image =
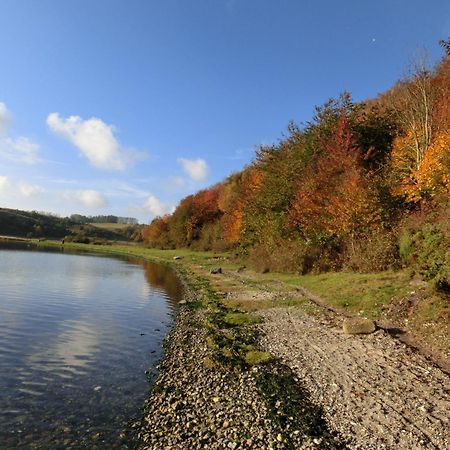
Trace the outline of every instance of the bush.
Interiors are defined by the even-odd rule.
[[[386,270],[394,268],[399,265],[399,248],[397,244],[397,238],[393,232],[383,231],[376,231],[353,242],[348,245],[348,259],[344,266],[349,269],[360,272],[373,272]]]
[[[251,266],[262,273],[270,271],[289,272],[304,274],[312,272],[319,273],[325,271],[341,268],[342,262],[342,258],[339,246],[336,242],[329,240],[322,243],[308,243],[298,240],[282,240],[272,249],[262,244],[255,247],[250,251],[249,258],[249,262]]]
[[[426,279],[431,281],[435,287],[442,289],[446,289],[450,288],[450,241],[449,236],[445,236],[441,230],[434,226],[428,225],[414,236],[415,246],[417,254],[417,262],[421,273]]]
[[[436,204],[426,210],[417,211],[409,216],[403,221],[402,228],[398,241],[400,255],[403,264],[407,267],[421,274],[424,278],[432,283],[437,289],[450,289],[450,228],[448,219],[450,210],[447,201],[440,204]]]
[[[413,238],[409,232],[408,231],[404,231],[400,236],[398,242],[399,251],[399,255],[403,263],[409,263],[414,249]]]

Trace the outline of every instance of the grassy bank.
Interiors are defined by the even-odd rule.
[[[450,301],[448,295],[438,292],[421,279],[413,278],[405,271],[387,271],[375,273],[333,272],[316,275],[301,275],[281,273],[259,273],[245,267],[246,262],[227,252],[199,252],[186,249],[170,250],[149,249],[141,246],[119,245],[91,245],[70,243],[63,245],[65,249],[80,251],[91,251],[135,256],[171,264],[194,277],[201,279],[210,285],[216,294],[218,304],[234,311],[256,312],[261,309],[275,307],[297,307],[313,314],[318,308],[316,304],[310,301],[311,297],[341,313],[348,315],[361,315],[385,322],[387,321],[412,333],[416,339],[432,349],[445,353],[450,346]],[[37,245],[61,247],[59,242],[45,241]],[[222,268],[222,274],[210,274],[212,268]],[[312,296],[304,295],[305,290]]]

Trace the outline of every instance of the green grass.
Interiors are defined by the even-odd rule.
[[[289,274],[266,274],[262,281],[270,286],[270,281],[277,279],[282,281],[291,286],[301,286],[325,300],[332,307],[352,313],[361,313],[369,317],[376,318],[380,316],[384,306],[388,304],[394,299],[403,297],[411,291],[409,276],[404,272],[385,271],[385,272],[367,274],[347,272],[333,272],[317,275],[306,275],[300,276]]]
[[[102,229],[110,230],[114,231],[119,230],[119,231],[127,228],[132,225],[127,224],[109,223],[90,223],[91,226]]]
[[[262,322],[262,318],[254,314],[246,313],[232,312],[228,312],[230,313],[225,314],[224,319],[223,317],[224,322],[230,325],[250,325],[260,323]]]
[[[249,312],[279,307],[296,307],[300,308],[306,312],[313,314],[319,310],[319,307],[306,298],[301,296],[297,297],[288,297],[283,298],[265,299],[224,299],[220,302],[226,307],[232,309],[237,309]]]
[[[273,359],[272,355],[270,353],[261,351],[251,350],[245,354],[245,361],[248,365],[252,366],[256,365],[265,364],[272,361]]]

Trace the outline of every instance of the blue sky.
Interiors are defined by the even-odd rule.
[[[255,146],[275,142],[281,137],[289,121],[306,122],[311,118],[315,106],[348,89],[356,101],[376,96],[404,75],[413,55],[426,46],[432,64],[443,55],[437,41],[450,36],[450,3],[446,0],[341,0],[266,0],[86,0],[70,1],[48,0],[0,0],[0,206],[59,213],[110,214],[136,217],[143,222],[168,211],[183,197],[218,181],[241,168],[252,159]]]

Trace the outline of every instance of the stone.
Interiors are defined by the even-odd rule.
[[[222,268],[220,267],[215,267],[217,268],[212,268],[210,271],[211,274],[221,274],[222,272]]]
[[[183,258],[180,256],[174,256],[173,259],[175,260],[179,260]]]
[[[343,329],[344,333],[349,334],[368,334],[372,333],[376,330],[376,326],[373,320],[362,317],[355,317],[344,320]]]

